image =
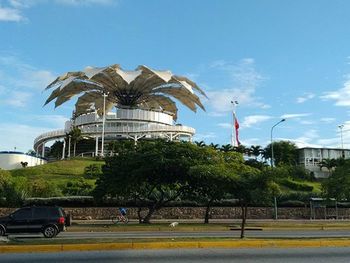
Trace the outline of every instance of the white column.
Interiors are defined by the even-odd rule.
[[[106,113],[105,110],[106,112],[105,106],[106,108],[106,98],[108,95],[104,93],[103,94],[103,115],[102,132],[102,138],[101,142],[102,140],[101,147],[101,156],[104,156],[104,138],[105,128],[105,124],[106,116],[105,118]]]
[[[69,136],[68,143],[68,158],[72,157],[71,156],[71,137],[69,134],[68,138]]]
[[[43,141],[42,146],[42,155],[40,156],[45,157],[45,144]]]
[[[95,150],[95,156],[98,156],[98,142],[99,138],[100,137],[96,136]]]
[[[63,143],[62,156],[61,160],[62,158],[62,160],[65,159],[65,154],[66,142],[64,138]]]

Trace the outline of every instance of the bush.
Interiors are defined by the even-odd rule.
[[[63,194],[67,196],[83,196],[90,195],[93,189],[93,186],[82,179],[75,181],[70,181],[66,183],[62,190]]]
[[[288,201],[283,201],[279,203],[278,204],[279,207],[303,207],[305,206],[305,202],[297,200],[286,200]]]
[[[88,166],[87,166],[84,171],[84,178],[89,179],[94,179],[98,177],[102,174],[102,165],[96,164],[92,164]]]
[[[281,180],[280,179],[280,184],[289,188],[296,191],[303,191],[312,192],[314,187],[300,182],[291,181],[291,180],[286,178]]]

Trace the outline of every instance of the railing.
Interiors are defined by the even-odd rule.
[[[195,133],[195,129],[187,126],[174,126],[152,123],[149,125],[138,127],[133,125],[131,126],[105,126],[105,134],[134,134],[155,133],[180,133],[185,134],[191,136]],[[62,138],[66,136],[66,130],[55,130],[57,131],[47,132],[37,137],[34,141],[34,146],[35,148],[41,143],[50,140],[58,138]],[[82,135],[93,135],[102,133],[102,125],[98,126],[81,126]]]
[[[153,122],[171,125],[173,124],[173,116],[167,113],[148,110],[134,109],[118,109],[115,115],[106,115],[106,121],[115,120],[127,120]],[[74,124],[78,126],[83,125],[102,122],[102,117],[100,117],[95,113],[87,113],[89,114],[82,115],[74,119]]]

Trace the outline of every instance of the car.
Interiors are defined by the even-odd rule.
[[[30,207],[23,207],[17,210],[9,215],[4,217],[0,217],[0,236],[6,235],[14,233],[42,233],[47,238],[53,238],[61,232],[66,230],[66,226],[70,226],[71,222],[71,218],[70,215],[66,215],[64,211],[61,207],[53,206],[32,206]]]

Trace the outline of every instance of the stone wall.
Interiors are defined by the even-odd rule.
[[[205,208],[201,207],[166,207],[156,212],[152,218],[153,219],[203,219],[205,214]],[[64,208],[66,212],[72,214],[73,219],[108,219],[113,215],[119,214],[118,208],[112,207],[98,207],[76,208],[67,208]],[[298,207],[294,208],[290,207],[278,208],[278,219],[310,219],[310,209],[306,207]],[[213,207],[211,210],[211,219],[236,219],[241,218],[241,207]],[[273,207],[249,207],[247,217],[249,219],[272,219],[274,215]],[[326,214],[329,216],[325,217],[325,211],[323,207],[322,209],[316,209],[316,219],[327,219],[333,217],[335,214],[335,209],[327,208]],[[350,219],[350,208],[338,208],[338,214],[340,219]],[[137,219],[137,208],[128,208],[128,217],[131,219]],[[14,208],[0,208],[0,216],[6,215],[15,210]],[[146,213],[145,208],[142,213]]]

